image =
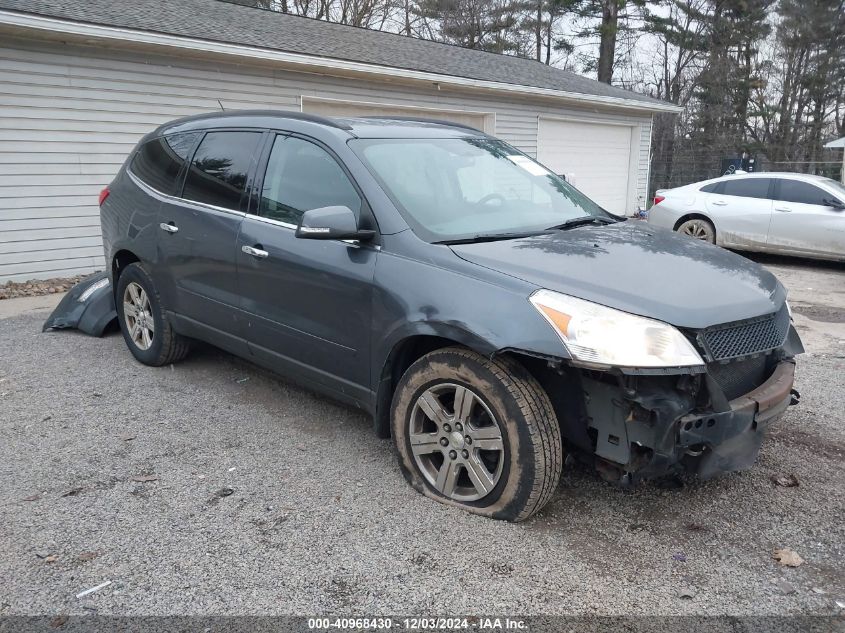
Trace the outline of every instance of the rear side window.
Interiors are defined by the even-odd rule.
[[[720,193],[727,195],[752,198],[768,198],[769,187],[771,179],[767,178],[743,178],[745,179],[730,180],[720,183],[724,186]]]
[[[362,201],[350,180],[338,163],[326,150],[311,142],[294,137],[279,137],[275,140],[269,159],[263,184],[259,215],[292,224],[298,224],[304,211],[329,206],[346,206],[357,214],[361,208]]]
[[[779,179],[779,192],[776,199],[788,202],[809,204],[826,206],[825,199],[834,197],[817,187],[808,183],[797,180],[787,179]]]
[[[724,184],[723,182],[716,182],[718,183],[713,183],[706,185],[700,189],[701,192],[710,193],[719,193],[720,186]]]
[[[258,132],[223,131],[207,133],[196,150],[187,175],[182,196],[187,199],[231,210],[240,210],[250,166],[262,134]]]
[[[131,172],[149,186],[164,194],[173,195],[177,194],[178,178],[200,133],[184,133],[171,135],[149,141],[140,147],[132,161],[130,167]]]

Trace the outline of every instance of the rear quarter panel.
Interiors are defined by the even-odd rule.
[[[157,260],[156,249],[156,225],[159,201],[149,195],[136,184],[124,166],[109,186],[110,193],[100,210],[101,225],[105,258],[110,277],[112,276],[112,263],[116,254],[123,250],[131,252],[140,260],[153,268]]]
[[[695,189],[681,188],[667,190],[662,193],[664,200],[650,208],[648,215],[648,223],[663,228],[673,230],[677,222],[685,215],[693,213],[705,214],[703,195]]]

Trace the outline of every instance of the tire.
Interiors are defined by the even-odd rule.
[[[151,278],[140,263],[133,263],[125,268],[118,279],[115,300],[119,325],[127,346],[135,358],[142,363],[152,366],[160,366],[173,363],[185,357],[189,350],[189,341],[173,331],[165,312],[159,295]],[[132,328],[137,324],[139,328]]]
[[[472,513],[515,522],[525,520],[540,510],[551,498],[558,485],[562,467],[563,453],[559,423],[546,393],[537,381],[517,362],[502,357],[492,360],[466,349],[451,347],[433,351],[412,364],[399,381],[392,403],[391,424],[393,441],[403,475],[418,492],[444,503],[458,506]],[[454,413],[456,400],[459,414]]]
[[[678,225],[676,232],[687,236],[714,244],[716,243],[716,233],[714,225],[709,220],[702,218],[692,218]]]

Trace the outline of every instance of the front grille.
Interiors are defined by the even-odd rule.
[[[698,340],[709,360],[717,361],[735,358],[768,351],[781,346],[785,341],[789,326],[789,319],[788,310],[785,303],[778,312],[757,319],[720,325],[709,328],[699,333]]]
[[[752,357],[725,362],[712,362],[708,364],[707,370],[710,375],[722,389],[727,399],[731,400],[751,391],[761,385],[766,380],[767,356],[761,355]]]

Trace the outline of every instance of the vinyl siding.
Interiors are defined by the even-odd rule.
[[[640,123],[640,133],[637,178],[637,201],[640,208],[644,209],[648,206],[647,201],[650,175],[651,153],[652,119]]]
[[[92,272],[104,268],[96,201],[98,193],[111,179],[139,138],[156,126],[177,117],[219,110],[218,100],[228,109],[269,108],[299,110],[302,96],[407,106],[464,110],[494,114],[496,135],[536,157],[539,114],[631,123],[639,127],[641,146],[637,154],[637,194],[644,202],[647,186],[651,116],[618,114],[611,110],[556,108],[546,99],[505,99],[476,91],[439,90],[435,85],[413,86],[288,71],[266,65],[186,58],[7,38],[0,48],[0,282]]]

